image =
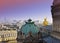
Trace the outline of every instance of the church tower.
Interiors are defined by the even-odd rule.
[[[53,3],[52,7],[51,5],[51,10],[53,21],[53,29],[51,30],[58,32],[60,32],[60,0],[54,0]]]

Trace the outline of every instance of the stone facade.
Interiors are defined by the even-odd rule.
[[[60,32],[60,0],[54,0],[53,3],[54,4],[50,7],[53,9],[51,9],[53,21],[53,29],[51,30],[58,32]]]
[[[13,40],[17,39],[17,31],[15,30],[0,30],[0,41],[6,41]]]

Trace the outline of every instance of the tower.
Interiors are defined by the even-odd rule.
[[[51,5],[51,10],[53,21],[53,29],[51,30],[58,32],[60,32],[60,0],[54,0],[53,3],[52,7]]]

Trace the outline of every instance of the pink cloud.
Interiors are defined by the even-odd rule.
[[[11,6],[15,4],[16,4],[16,0],[0,0],[0,7],[9,6],[10,5]]]
[[[0,0],[0,7],[7,6],[12,6],[18,4],[22,5],[26,3],[28,4],[29,2],[30,4],[36,2],[34,3],[39,2],[45,1],[43,0]]]
[[[40,3],[48,1],[46,0],[0,0],[0,10],[2,10],[6,7],[13,7],[17,5],[22,6],[28,4],[29,5],[35,3]]]
[[[5,7],[11,7],[15,5],[16,5],[16,0],[0,0],[0,11],[4,10]]]

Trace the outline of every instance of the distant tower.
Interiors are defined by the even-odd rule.
[[[53,5],[51,7],[52,16],[53,20],[53,29],[51,30],[58,32],[60,32],[60,0],[54,0],[53,3]]]
[[[45,26],[49,25],[48,24],[47,18],[44,18],[43,25]]]

